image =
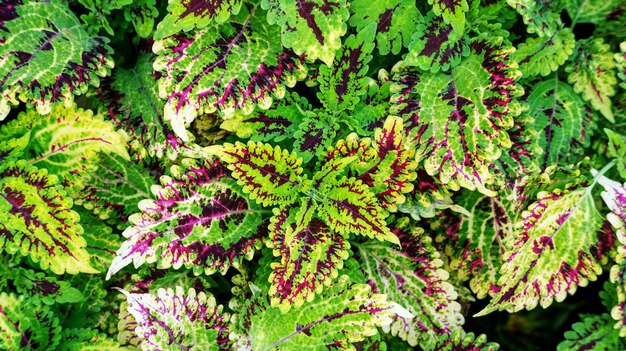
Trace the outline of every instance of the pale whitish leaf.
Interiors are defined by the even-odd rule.
[[[412,345],[425,345],[441,336],[460,328],[464,320],[460,312],[461,306],[456,302],[457,294],[452,285],[447,282],[448,274],[442,267],[443,263],[440,258],[429,237],[424,234],[422,230],[411,232],[401,230],[397,232],[402,248],[400,249],[389,244],[371,241],[366,243],[354,245],[366,277],[365,278],[375,291],[385,294],[388,298],[404,307],[415,317],[411,319],[407,319],[402,316],[397,316],[389,327],[392,334],[398,335]]]
[[[108,40],[100,37],[90,37],[85,31],[66,2],[58,0],[42,2],[9,0],[2,3],[3,10],[0,14],[0,66],[0,121],[10,112],[10,105],[17,105],[19,100],[34,104],[40,114],[49,113],[53,102],[59,101],[69,103],[73,100],[73,94],[84,94],[90,85],[99,85],[99,77],[107,75],[113,66],[113,62],[109,56],[110,49],[106,44]]]
[[[559,302],[564,300],[567,295],[575,292],[578,286],[584,286],[598,277],[614,244],[611,234],[602,229],[603,217],[597,212],[591,190],[595,183],[587,187],[571,185],[562,190],[556,189],[538,194],[538,201],[529,206],[527,211],[522,213],[522,221],[518,223],[514,236],[504,255],[505,261],[500,271],[500,277],[497,284],[493,289],[493,297],[489,305],[477,315],[484,315],[495,310],[519,311],[524,308],[531,309],[539,304],[545,308],[555,300]]]

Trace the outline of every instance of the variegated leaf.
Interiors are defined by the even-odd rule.
[[[293,145],[294,151],[301,157],[304,163],[309,162],[313,157],[321,155],[326,149],[333,142],[339,126],[334,116],[320,109],[316,109],[316,111],[308,113],[299,126],[297,131],[293,135],[294,140]]]
[[[468,56],[469,52],[468,39],[462,31],[455,30],[451,24],[446,23],[431,11],[418,25],[409,46],[409,51],[405,58],[405,64],[411,66],[416,66],[425,71],[431,70],[434,74],[440,70],[447,71],[452,67],[456,66],[460,63],[463,56]]]
[[[116,250],[122,245],[124,238],[117,233],[113,233],[112,228],[108,226],[99,218],[89,211],[82,207],[74,206],[74,210],[79,214],[81,225],[84,229],[83,237],[85,238],[87,245],[85,248],[90,256],[90,264],[96,269],[101,272],[108,270],[112,261],[116,254]]]
[[[371,24],[360,31],[356,36],[352,35],[347,38],[332,65],[321,65],[317,81],[320,83],[319,91],[317,95],[320,100],[326,109],[336,113],[345,110],[352,110],[359,101],[359,96],[366,92],[360,88],[366,85],[367,80],[368,64],[372,57],[371,53],[374,48],[375,25]]]
[[[86,241],[81,236],[83,229],[78,223],[80,217],[71,209],[72,202],[58,182],[58,178],[20,160],[0,163],[0,250],[13,254],[29,256],[34,262],[38,262],[42,269],[49,269],[56,274],[98,273],[89,263],[89,255],[85,249]]]
[[[341,46],[341,38],[347,31],[346,22],[349,16],[348,3],[344,0],[300,0],[296,1],[284,0],[262,0],[261,5],[263,9],[268,10],[267,21],[271,24],[277,24],[281,29],[281,41],[284,46],[291,49],[298,55],[305,54],[308,59],[314,60],[319,58],[330,67],[335,57],[335,53]]]
[[[312,301],[315,295],[320,293],[336,280],[338,270],[343,267],[343,261],[349,257],[348,250],[350,246],[346,239],[341,235],[330,230],[324,222],[315,216],[316,206],[311,200],[299,207],[291,207],[283,209],[275,209],[270,226],[271,245],[275,256],[280,257],[280,263],[271,263],[272,273],[269,279],[272,285],[269,292],[272,306],[278,306],[284,313],[293,307],[298,308],[304,303]]]
[[[355,0],[350,3],[350,9],[353,14],[349,21],[350,25],[356,27],[358,32],[373,23],[376,23],[376,42],[378,50],[381,55],[394,54],[399,54],[403,47],[408,47],[408,45],[420,15],[415,2],[411,0],[381,0],[377,1],[363,0]]]
[[[424,73],[404,68],[396,72],[393,102],[392,112],[402,117],[405,121],[411,142],[415,146],[418,163],[424,161],[424,166],[429,175],[437,175],[441,182],[453,188],[464,187],[471,190],[477,189],[487,195],[494,195],[486,186],[494,180],[489,167],[511,143],[506,131],[513,126],[513,116],[519,113],[514,97],[520,93],[515,83],[519,76],[515,63],[509,61],[509,55],[513,50],[503,38],[491,38],[481,36],[473,39],[470,45],[470,55],[448,73]]]
[[[413,346],[419,344],[423,346],[440,337],[461,327],[464,319],[460,312],[461,306],[456,302],[457,294],[452,285],[447,282],[448,274],[442,267],[443,263],[440,259],[436,249],[432,246],[431,239],[421,231],[409,232],[401,229],[397,232],[402,248],[398,249],[388,244],[370,241],[362,244],[354,244],[368,283],[372,287],[373,291],[384,294],[391,300],[405,307],[415,318],[407,319],[402,316],[397,316],[389,327],[392,334],[399,336]]]
[[[38,306],[32,305],[22,296],[17,296],[3,292],[0,295],[0,349],[9,351],[30,350],[40,351],[55,350],[61,338],[61,327],[58,318],[45,306]]]
[[[179,137],[185,141],[190,140],[184,127],[193,121],[198,114],[211,113],[217,110],[230,117],[236,109],[246,114],[251,113],[256,103],[263,108],[268,108],[272,101],[272,95],[282,97],[285,92],[285,86],[293,86],[298,79],[304,79],[306,72],[300,58],[284,48],[276,39],[280,34],[278,28],[269,25],[265,19],[267,13],[255,6],[249,10],[244,5],[239,13],[227,23],[221,24],[214,23],[199,31],[175,35],[155,42],[153,50],[158,56],[154,64],[155,70],[161,72],[162,76],[159,80],[159,96],[167,101],[164,110],[166,120],[171,122],[172,128]]]
[[[355,107],[348,117],[344,115],[344,119],[350,127],[350,131],[354,131],[359,135],[363,137],[372,137],[376,128],[381,128],[386,118],[391,114],[389,110],[390,106],[390,88],[392,84],[387,77],[387,72],[381,70],[379,73],[383,80],[382,82],[376,82],[372,81],[367,85],[365,94],[361,96],[361,101]]]
[[[132,24],[137,34],[140,38],[148,38],[152,35],[155,24],[155,21],[159,14],[156,5],[157,0],[133,0],[130,6],[124,7],[124,19]]]
[[[587,187],[573,185],[562,190],[558,189],[539,193],[537,202],[533,203],[522,215],[522,220],[517,227],[514,238],[504,256],[506,261],[501,268],[497,285],[493,289],[493,300],[477,315],[484,315],[495,310],[507,310],[513,312],[526,308],[531,309],[539,304],[545,308],[555,300],[559,302],[576,290],[578,286],[584,286],[590,281],[595,280],[602,270],[601,265],[607,262],[609,252],[614,246],[612,234],[602,229],[602,217],[597,211],[591,191],[593,184]]]
[[[47,116],[40,116],[34,109],[20,114],[17,119],[0,128],[0,141],[15,138],[23,138],[28,142],[21,150],[22,158],[38,168],[44,168],[59,177],[62,184],[75,192],[85,186],[83,176],[95,170],[94,161],[97,152],[120,155],[118,156],[128,161],[128,155],[123,137],[115,131],[114,126],[111,122],[105,121],[102,115],[95,114],[90,110],[83,110],[74,106],[66,107],[56,103]]]
[[[442,242],[445,247],[446,252],[450,257],[450,266],[460,281],[470,281],[470,287],[478,298],[483,298],[490,293],[490,288],[498,282],[505,252],[504,242],[512,237],[515,215],[509,213],[506,200],[499,197],[487,197],[477,193],[469,193],[459,199],[457,204],[467,210],[466,214],[447,215],[441,222],[443,229],[438,240]]]
[[[526,99],[529,108],[528,113],[534,121],[533,128],[536,132],[537,144],[544,151],[539,157],[539,166],[543,171],[549,166],[561,163],[565,164],[579,161],[583,154],[585,148],[589,146],[590,141],[594,128],[593,112],[584,103],[568,83],[560,82],[556,74],[554,78],[538,83],[531,88]]]
[[[398,206],[398,211],[409,214],[416,222],[422,218],[432,218],[441,210],[450,208],[460,213],[460,207],[455,205],[451,197],[451,192],[435,178],[427,174],[425,170],[418,168],[416,171],[416,178],[414,182],[413,190],[405,195],[405,202]]]
[[[53,276],[48,276],[42,272],[38,272],[20,267],[12,267],[2,274],[12,280],[15,291],[23,295],[28,298],[29,302],[38,305],[42,303],[46,305],[52,305],[56,303],[74,303],[82,301],[84,298],[83,294],[66,281],[59,280]]]
[[[576,92],[581,94],[584,99],[590,102],[594,109],[600,112],[608,121],[615,122],[612,109],[611,97],[615,94],[615,87],[617,83],[615,71],[615,64],[611,50],[610,45],[604,43],[602,39],[588,39],[578,41],[569,65],[564,69],[569,73],[568,77],[568,81],[573,87]]]
[[[436,15],[441,16],[446,23],[451,25],[457,33],[463,33],[465,30],[465,12],[467,12],[469,8],[467,0],[428,0],[428,3],[433,6],[433,11]]]
[[[251,199],[264,206],[279,204],[287,205],[296,202],[299,196],[298,191],[305,191],[307,186],[304,181],[307,177],[303,175],[302,160],[296,153],[290,153],[286,150],[282,150],[279,146],[273,147],[269,144],[250,142],[243,144],[239,142],[235,144],[225,144],[214,149],[223,161],[227,162],[233,176],[243,188],[243,191],[249,194]]]
[[[593,315],[581,316],[584,321],[572,324],[572,330],[565,332],[565,340],[558,344],[557,351],[603,351],[622,350],[626,345],[619,336],[617,331],[612,327],[610,314]]]
[[[573,51],[575,46],[575,38],[573,33],[568,28],[562,28],[549,36],[529,38],[518,46],[516,51],[512,55],[512,59],[519,64],[519,68],[527,78],[539,75],[546,76],[557,69],[564,64]]]
[[[203,292],[197,293],[192,287],[186,292],[181,286],[174,289],[160,289],[154,294],[139,294],[131,293],[121,290],[126,296],[128,303],[128,310],[136,320],[137,324],[135,331],[140,340],[140,348],[145,351],[176,350],[186,350],[193,351],[208,350],[215,351],[228,349],[229,342],[227,321],[229,316],[222,314],[222,305],[217,305],[214,297]]]
[[[535,129],[536,118],[525,111],[519,115],[514,117],[514,124],[512,128],[508,130],[509,137],[512,143],[511,147],[507,152],[502,154],[498,160],[494,162],[494,173],[501,175],[500,182],[507,186],[510,186],[520,179],[527,175],[538,174],[540,170],[540,166],[541,156],[544,151],[538,143],[538,136],[536,135],[544,131]],[[550,126],[554,128],[559,126]]]
[[[499,350],[499,345],[496,343],[487,341],[486,335],[482,334],[477,337],[472,333],[465,334],[462,330],[458,330],[450,334],[444,334],[424,348],[424,351],[495,351]]]
[[[519,13],[522,17],[524,22],[527,26],[528,33],[533,33],[541,37],[552,37],[558,28],[559,16],[553,11],[559,4],[559,2],[552,0],[548,0],[541,2],[537,2],[533,0],[507,0],[507,3]]]
[[[195,28],[202,29],[214,21],[219,24],[225,23],[232,15],[237,15],[242,7],[243,0],[213,0],[209,1],[201,0],[169,0],[168,9],[168,13],[158,25],[154,35],[154,39],[158,40],[183,31],[187,32]]]
[[[39,2],[16,0],[7,0],[2,3],[3,10],[0,14],[0,82],[0,121],[10,112],[10,105],[17,105],[19,100],[34,104],[40,114],[50,113],[52,102],[62,101],[69,104],[73,99],[73,94],[83,94],[90,85],[99,85],[99,76],[106,76],[113,64],[109,54],[110,48],[106,45],[107,39],[99,37],[89,37],[74,14],[69,8],[66,2],[58,0]]]
[[[173,166],[171,178],[166,176],[161,177],[161,186],[153,186],[154,200],[147,200],[140,202],[139,206],[142,211],[129,217],[132,225],[123,232],[124,236],[128,239],[119,250],[109,269],[107,278],[132,262],[137,267],[145,263],[157,262],[159,268],[179,268],[183,266],[197,273],[203,272],[210,274],[216,271],[225,272],[232,265],[238,266],[244,257],[250,259],[259,243],[259,238],[263,233],[256,228],[261,222],[259,209],[254,202],[249,201],[236,185],[232,179],[225,177],[224,170],[218,160],[208,159],[200,164],[190,159],[185,159],[182,166]]]
[[[130,351],[133,350],[125,346],[121,346],[118,340],[110,338],[106,334],[97,332],[99,330],[90,329],[84,328],[86,329],[65,329],[62,334],[62,339],[56,350],[63,351]]]
[[[260,350],[268,351],[272,350],[299,351],[305,347],[310,351],[326,350],[330,348],[347,349],[353,348],[352,344],[363,340],[367,337],[378,333],[377,327],[389,325],[395,316],[400,315],[410,319],[410,314],[400,306],[387,300],[384,295],[373,293],[368,285],[364,284],[351,285],[348,276],[343,275],[321,295],[297,309],[292,309],[283,314],[278,308],[268,307],[268,303],[262,301],[266,298],[262,293],[256,296],[256,300],[248,303],[237,317],[240,329],[235,331],[237,339],[235,347],[239,349]]]
[[[363,235],[380,240],[385,240],[395,244],[399,244],[398,239],[389,229],[385,222],[386,212],[379,206],[375,196],[368,187],[359,180],[352,178],[343,177],[342,179],[332,182],[330,186],[322,183],[320,193],[322,200],[318,208],[318,214],[329,226],[331,230],[336,231],[345,236],[351,233]]]
[[[571,0],[563,2],[563,3],[573,23],[590,23],[599,24],[605,21],[607,17],[614,11],[617,10],[618,6],[624,3],[620,0]]]

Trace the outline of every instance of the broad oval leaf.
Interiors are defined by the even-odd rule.
[[[251,113],[256,103],[265,108],[271,104],[273,95],[281,98],[285,92],[285,86],[292,86],[306,75],[302,59],[282,47],[279,41],[275,40],[280,34],[277,28],[268,24],[265,19],[265,12],[255,6],[249,11],[243,8],[230,22],[223,24],[214,24],[194,33],[178,34],[155,42],[153,50],[158,56],[154,64],[155,70],[162,73],[159,83],[159,96],[167,101],[164,110],[166,120],[171,121],[173,131],[184,141],[190,140],[184,126],[192,122],[198,114],[209,113],[219,110],[229,117],[237,109],[246,114]]]
[[[0,13],[0,58],[0,121],[10,112],[10,104],[17,105],[18,99],[35,105],[40,114],[49,113],[53,102],[62,101],[68,103],[73,100],[73,94],[84,94],[89,85],[99,85],[99,76],[106,76],[114,65],[109,55],[110,48],[106,45],[107,39],[99,37],[90,37],[85,31],[78,20],[65,2],[57,0],[42,2],[25,2],[15,0],[3,1],[3,9]]]
[[[224,273],[232,265],[238,266],[244,257],[251,258],[256,247],[260,245],[259,238],[263,233],[256,229],[261,220],[258,207],[241,193],[231,179],[227,178],[219,161],[208,159],[201,164],[187,158],[181,166],[173,166],[172,171],[173,177],[161,176],[161,186],[153,186],[154,200],[143,200],[139,206],[142,211],[129,217],[132,224],[123,233],[127,240],[118,251],[107,275],[107,279],[132,262],[137,267],[145,263],[157,262],[159,268],[179,268],[183,265],[198,274],[202,273],[211,274],[217,271]]]
[[[424,161],[424,166],[429,175],[438,175],[441,182],[455,188],[461,186],[472,190],[477,189],[487,195],[494,195],[486,186],[494,178],[489,169],[492,162],[499,158],[504,149],[511,145],[507,132],[514,122],[512,116],[519,113],[515,97],[521,93],[515,83],[519,76],[516,64],[508,59],[513,49],[501,38],[490,38],[481,35],[470,42],[470,55],[448,73],[425,73],[400,67],[396,73],[392,112],[404,118],[410,141],[415,146],[418,163]]]
[[[72,201],[59,184],[56,176],[48,174],[47,170],[41,170],[23,161],[6,161],[0,164],[0,250],[13,254],[18,253],[29,257],[40,265],[42,269],[49,269],[56,274],[98,273],[89,263],[90,257],[85,249],[86,241],[81,236],[83,229],[78,223],[80,217],[72,209]]]
[[[278,24],[281,29],[281,41],[286,48],[290,48],[299,55],[305,54],[308,59],[313,60],[319,58],[330,67],[335,57],[335,53],[341,46],[341,38],[347,31],[346,22],[349,16],[347,0],[300,0],[296,1],[286,0],[262,0],[261,5],[263,9],[268,10],[267,19],[268,24]]]
[[[119,290],[126,295],[128,303],[128,311],[135,318],[137,325],[135,332],[139,337],[141,349],[145,351],[176,350],[185,350],[192,351],[209,350],[213,351],[229,349],[228,328],[227,324],[228,316],[222,313],[222,305],[217,305],[214,297],[203,292],[197,293],[192,287],[186,292],[181,286],[174,289],[160,289],[154,294],[137,294]]]

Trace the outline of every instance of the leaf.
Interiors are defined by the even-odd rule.
[[[212,113],[218,110],[229,118],[237,109],[246,114],[251,113],[256,103],[267,109],[272,101],[272,95],[280,98],[285,94],[285,86],[293,86],[297,80],[304,78],[306,71],[300,58],[282,47],[276,39],[279,35],[278,28],[268,25],[265,19],[265,12],[255,7],[249,12],[244,8],[230,22],[222,24],[214,23],[199,31],[175,35],[155,42],[153,50],[158,56],[154,64],[154,69],[163,75],[159,79],[159,96],[166,100],[164,111],[165,119],[170,121],[174,131],[183,141],[190,141],[184,126],[192,122],[198,114]]]
[[[512,50],[501,38],[497,39],[482,36],[470,42],[470,55],[448,73],[424,73],[406,68],[396,71],[392,112],[404,119],[410,143],[416,150],[416,160],[423,163],[428,175],[437,175],[441,182],[456,190],[460,186],[472,190],[476,189],[487,195],[494,194],[485,186],[494,180],[489,167],[511,143],[506,131],[513,125],[513,116],[519,113],[514,97],[520,94],[514,82],[520,76],[515,65],[507,60]]]
[[[156,7],[156,0],[136,0],[132,2],[131,6],[126,6],[124,10],[124,18],[127,22],[131,22],[137,34],[141,38],[148,38],[152,35],[155,20],[158,16],[158,11]]]
[[[61,329],[58,318],[45,306],[33,306],[28,303],[23,296],[17,296],[3,292],[0,295],[0,349],[9,351],[28,350],[44,351],[56,349],[61,337]]]
[[[293,148],[305,163],[309,161],[316,156],[320,156],[333,141],[339,126],[334,117],[322,110],[316,110],[316,112],[310,112],[303,120],[298,129],[292,137],[296,139],[293,142]]]
[[[165,17],[158,25],[153,38],[157,40],[176,34],[182,31],[188,32],[196,27],[197,30],[204,28],[213,22],[217,24],[222,24],[228,21],[230,17],[238,14],[241,9],[243,0],[214,0],[210,1],[194,0],[169,0],[167,8],[168,12]]]
[[[389,299],[401,305],[416,317],[410,320],[402,316],[397,316],[389,327],[384,327],[413,346],[419,344],[423,346],[436,339],[461,327],[463,323],[463,317],[460,312],[461,306],[456,302],[457,294],[452,285],[447,282],[448,274],[442,267],[443,263],[431,242],[430,238],[421,231],[410,232],[401,230],[397,234],[402,246],[400,250],[388,244],[370,241],[362,244],[355,244],[357,253],[369,284],[374,291],[387,295]]]
[[[232,175],[243,188],[244,192],[250,194],[250,198],[264,206],[279,204],[287,205],[296,202],[299,196],[298,192],[306,178],[302,174],[302,159],[292,152],[291,155],[287,150],[283,150],[277,145],[274,149],[271,145],[249,141],[246,145],[239,142],[235,144],[225,144],[215,151],[222,160],[228,163],[228,168],[232,171]]]
[[[148,171],[139,164],[131,163],[119,156],[115,155],[100,154],[92,172],[85,174],[87,186],[75,196],[76,202],[96,214],[102,219],[125,226],[129,215],[138,211],[138,205],[140,201],[151,197],[150,189],[155,183]]]
[[[540,3],[533,0],[507,0],[507,3],[519,13],[522,17],[524,22],[527,26],[527,32],[536,34],[540,37],[552,37],[558,28],[559,19],[558,12],[554,9],[561,3],[553,0],[548,0]]]
[[[314,215],[316,208],[309,202],[299,207],[295,207],[283,209],[275,209],[270,226],[270,236],[275,257],[280,257],[280,263],[271,263],[272,273],[269,279],[272,285],[269,292],[271,300],[271,305],[279,307],[285,313],[291,308],[298,308],[304,303],[312,301],[315,295],[321,293],[323,289],[335,282],[338,272],[343,266],[343,261],[349,257],[349,243],[339,234],[330,230],[325,223]]]
[[[361,30],[356,36],[352,35],[345,40],[337,58],[332,65],[322,65],[317,79],[319,83],[319,91],[317,95],[320,100],[326,109],[336,113],[345,110],[352,110],[359,101],[359,97],[366,92],[360,88],[366,85],[368,68],[368,64],[372,58],[371,52],[374,48],[374,44],[375,28],[373,24]]]
[[[365,94],[361,96],[361,101],[355,107],[349,116],[343,116],[350,127],[350,131],[355,131],[358,135],[371,137],[374,133],[374,130],[383,126],[385,119],[391,114],[389,110],[390,106],[390,88],[392,83],[383,76],[384,81],[380,83],[375,82],[371,82],[367,85]]]
[[[157,80],[153,75],[153,55],[145,54],[139,57],[137,62],[133,69],[116,69],[113,80],[105,86],[104,99],[110,116],[117,125],[134,137],[130,144],[135,147],[146,148],[148,156],[162,158],[164,155],[171,159],[175,159],[181,152],[183,141],[175,135],[169,124],[164,120],[163,111],[165,103],[159,98]],[[134,146],[137,142],[140,146]]]
[[[432,12],[431,12],[417,25],[417,29],[413,35],[409,47],[409,51],[405,58],[405,64],[409,66],[415,66],[425,71],[430,71],[435,73],[440,70],[447,71],[451,68],[457,66],[461,61],[462,57],[469,55],[468,39],[462,32],[455,30],[451,24],[447,24]]]
[[[120,345],[117,340],[114,340],[106,336],[106,334],[99,334],[97,330],[89,329],[84,328],[84,329],[67,329],[63,331],[62,338],[57,350],[70,351],[130,351],[131,349],[121,346]]]
[[[558,344],[557,351],[570,351],[587,350],[591,351],[614,350],[618,350],[624,347],[623,343],[620,339],[618,334],[610,324],[611,318],[609,314],[605,313],[601,315],[591,315],[583,317],[583,321],[572,325],[572,330],[565,332],[565,340]]]
[[[524,77],[530,78],[539,75],[546,76],[557,69],[564,64],[573,51],[575,46],[575,39],[574,35],[569,29],[563,28],[549,36],[529,38],[518,46],[517,50],[512,55],[512,59],[519,64],[519,68],[523,73]]]
[[[159,289],[156,294],[135,294],[120,290],[125,295],[129,303],[128,310],[138,323],[135,332],[141,340],[140,345],[143,351],[172,350],[226,350],[229,344],[227,323],[228,315],[222,314],[222,305],[217,305],[214,297],[203,292],[197,293],[192,287],[186,292],[181,286],[174,289]]]
[[[349,18],[348,3],[344,0],[299,0],[295,2],[287,0],[262,0],[261,7],[268,11],[267,20],[268,24],[277,24],[281,29],[281,37],[282,45],[293,50],[298,55],[305,54],[310,61],[321,59],[327,66],[331,66],[336,52],[341,46],[340,38],[347,32],[346,22]]]
[[[606,262],[608,253],[614,245],[611,234],[602,231],[602,218],[596,208],[591,192],[593,184],[588,187],[572,186],[564,190],[556,189],[549,192],[540,192],[537,201],[522,213],[522,222],[518,225],[509,249],[504,255],[505,261],[500,271],[500,276],[490,304],[476,315],[484,315],[495,310],[519,311],[524,308],[531,309],[540,304],[544,309],[554,301],[560,302],[569,294],[573,294],[578,286],[584,286],[590,281],[595,280],[602,270],[601,265]]]
[[[606,20],[606,17],[617,8],[620,3],[619,0],[600,1],[598,0],[571,0],[563,3],[573,23],[591,23],[598,24]]]
[[[261,301],[241,310],[240,322],[245,327],[237,333],[243,333],[236,345],[241,349],[246,346],[251,350],[267,351],[272,350],[301,350],[305,344],[311,351],[326,350],[332,347],[337,348],[350,349],[351,345],[377,333],[377,327],[390,324],[394,315],[401,314],[408,318],[408,312],[398,305],[387,300],[384,295],[373,293],[368,285],[362,284],[350,285],[349,278],[343,275],[328,290],[300,308],[283,313],[277,308],[269,308]],[[261,293],[256,299],[265,299]]]
[[[112,123],[105,121],[102,115],[95,114],[90,110],[79,109],[74,106],[66,107],[56,103],[47,116],[40,116],[35,110],[29,110],[19,115],[17,119],[0,128],[0,139],[23,138],[28,142],[22,150],[21,158],[28,160],[29,164],[45,169],[59,177],[62,184],[72,191],[80,190],[85,185],[83,176],[95,169],[93,162],[97,152],[119,155],[122,159],[129,160],[122,136],[116,132]]]
[[[11,161],[0,165],[0,249],[10,254],[19,254],[30,257],[34,262],[38,262],[42,269],[49,269],[56,274],[99,273],[89,264],[89,255],[85,249],[86,241],[81,236],[83,229],[78,223],[80,217],[71,209],[72,201],[58,183],[59,178],[22,161]]]
[[[262,234],[257,232],[257,227],[261,220],[258,207],[244,196],[231,179],[227,178],[219,161],[208,159],[202,164],[187,158],[181,166],[174,166],[171,171],[173,177],[161,176],[161,185],[152,188],[155,200],[143,200],[139,205],[142,212],[130,216],[131,226],[126,229],[123,234],[128,239],[119,250],[109,269],[107,279],[132,262],[137,267],[145,263],[157,263],[158,269],[172,268],[177,269],[184,266],[198,274],[202,273],[211,274],[218,270],[224,273],[231,265],[238,266],[244,257],[251,258]]]
[[[2,4],[5,9],[0,15],[0,58],[0,120],[4,119],[10,110],[10,104],[17,105],[19,100],[35,105],[39,114],[46,114],[50,112],[53,102],[61,101],[67,104],[73,100],[73,94],[79,95],[85,93],[89,85],[97,86],[99,82],[98,76],[106,76],[114,65],[109,55],[110,48],[106,45],[107,39],[99,37],[89,37],[65,2],[56,0],[45,2],[30,2],[23,4],[19,1],[11,0]]]
[[[103,272],[108,270],[116,254],[115,250],[121,246],[124,238],[117,233],[113,233],[112,228],[106,225],[102,220],[83,208],[75,206],[74,209],[80,216],[81,225],[84,229],[83,236],[87,243],[86,249],[90,256],[90,264],[99,271]],[[117,222],[119,227],[122,223]]]
[[[446,23],[452,25],[455,31],[463,34],[465,26],[465,12],[467,12],[469,8],[467,0],[428,0],[428,3],[433,6],[433,11],[436,15],[441,16]]]
[[[482,299],[490,293],[490,288],[498,282],[500,275],[500,268],[504,262],[503,257],[506,249],[504,243],[513,236],[513,228],[516,218],[515,213],[510,213],[506,199],[499,197],[487,197],[478,193],[468,193],[457,200],[457,205],[467,210],[467,214],[458,214],[446,216],[441,222],[443,231],[437,239],[443,243],[450,258],[450,266],[460,281],[470,281],[470,287],[477,297]]]
[[[458,330],[450,334],[443,334],[440,338],[433,341],[423,350],[428,351],[495,351],[499,350],[499,344],[487,341],[486,335],[482,334],[477,337],[472,333],[464,334],[462,330]]]
[[[609,45],[604,43],[602,39],[587,39],[578,42],[570,63],[565,69],[568,74],[568,82],[573,86],[575,91],[581,94],[586,101],[590,102],[593,108],[598,111],[608,120],[612,122],[615,120],[613,116],[611,98],[615,93],[615,87],[617,83],[615,71],[615,64],[611,50]]]
[[[329,226],[331,230],[336,231],[345,236],[350,233],[363,235],[380,240],[385,240],[395,244],[399,244],[397,237],[389,230],[384,220],[386,214],[384,210],[380,208],[373,193],[358,179],[344,177],[330,185],[325,190],[322,184],[323,201],[318,209],[318,214]]]
[[[20,267],[12,267],[8,273],[9,277],[13,280],[13,284],[17,292],[27,297],[30,303],[37,305],[41,302],[46,305],[52,305],[56,303],[74,303],[82,301],[84,298],[81,292],[75,288],[69,283],[65,281],[58,280],[53,276],[47,276],[42,272],[38,272]]]
[[[373,23],[376,23],[376,45],[381,55],[386,55],[390,53],[395,55],[399,54],[403,47],[408,47],[408,45],[420,15],[418,10],[414,1],[408,0],[382,0],[378,1],[360,0],[355,0],[350,3],[350,8],[352,15],[349,20],[350,25],[357,28],[359,32]]]
[[[621,88],[626,89],[626,41],[620,44],[620,53],[616,53],[614,56],[616,64],[618,78],[620,78],[619,85]]]
[[[584,149],[589,146],[594,127],[593,114],[570,85],[559,80],[555,74],[554,79],[545,80],[533,86],[526,100],[529,106],[528,114],[535,120],[533,128],[536,132],[537,143],[543,150],[543,155],[538,159],[541,170],[545,170],[548,166],[576,162],[584,155]]]

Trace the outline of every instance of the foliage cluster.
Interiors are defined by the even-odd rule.
[[[544,349],[549,341],[562,350],[626,350],[626,93],[626,3],[621,0],[168,0],[1,0],[0,11],[0,349],[5,350],[455,350]],[[508,320],[506,328],[532,335],[551,323],[554,334],[527,345],[501,331],[481,334],[502,317]],[[591,294],[593,309],[579,309],[570,296],[600,277]]]

